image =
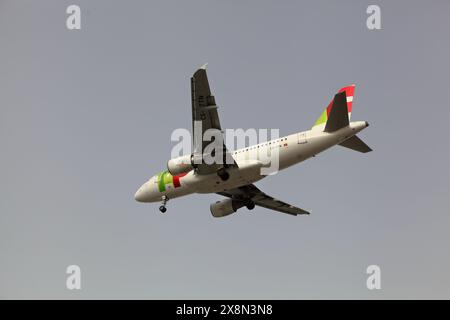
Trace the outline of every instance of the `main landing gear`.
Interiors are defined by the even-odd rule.
[[[229,179],[229,174],[225,168],[222,168],[217,171],[217,175],[219,176],[222,181],[225,181]]]
[[[167,211],[166,204],[168,200],[168,197],[165,195],[163,195],[162,198],[162,204],[159,208],[160,212],[163,214]]]
[[[248,210],[253,210],[255,207],[255,203],[252,201],[251,201],[247,203],[246,206]]]

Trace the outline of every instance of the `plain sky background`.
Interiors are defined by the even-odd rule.
[[[0,0],[0,298],[287,298],[450,298],[450,131],[450,40],[450,1],[55,1],[22,1]],[[374,151],[364,155],[337,146],[307,161],[257,183],[262,190],[289,203],[312,210],[312,215],[294,217],[256,207],[250,214],[245,209],[223,219],[213,219],[208,204],[221,198],[217,195],[196,195],[169,201],[167,214],[160,215],[157,204],[136,203],[133,196],[138,187],[151,176],[165,168],[172,146],[170,135],[175,128],[191,128],[191,114],[189,77],[205,61],[223,128],[279,128],[282,136],[310,128],[339,87],[357,83],[352,120],[368,120],[371,126],[359,135]],[[82,291],[68,291],[65,286],[67,265],[78,264],[82,271]],[[370,3],[381,6],[382,30],[372,32],[366,28],[366,8]],[[366,287],[366,266],[373,264],[381,266],[382,290],[369,291]],[[81,5],[82,30],[66,30],[66,7],[71,4]]]

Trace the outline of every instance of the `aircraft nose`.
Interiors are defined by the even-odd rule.
[[[144,202],[146,197],[146,195],[145,188],[146,184],[143,184],[136,192],[134,196],[135,200],[139,202]]]

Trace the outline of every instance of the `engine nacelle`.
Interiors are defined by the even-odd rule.
[[[243,202],[230,199],[223,199],[225,200],[215,202],[210,205],[210,209],[211,213],[214,217],[223,217],[231,214],[237,211],[237,210],[245,205]]]
[[[172,159],[169,160],[167,164],[167,168],[170,174],[174,176],[175,175],[177,175],[188,172],[195,168],[195,166],[193,163],[193,155],[189,154]]]

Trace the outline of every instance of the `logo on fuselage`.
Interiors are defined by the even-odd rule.
[[[157,183],[159,192],[164,192],[166,191],[166,187],[168,184],[172,184],[174,188],[177,188],[181,186],[180,179],[182,177],[186,175],[188,173],[182,173],[178,175],[174,176],[173,176],[166,170],[161,172],[157,175]]]

